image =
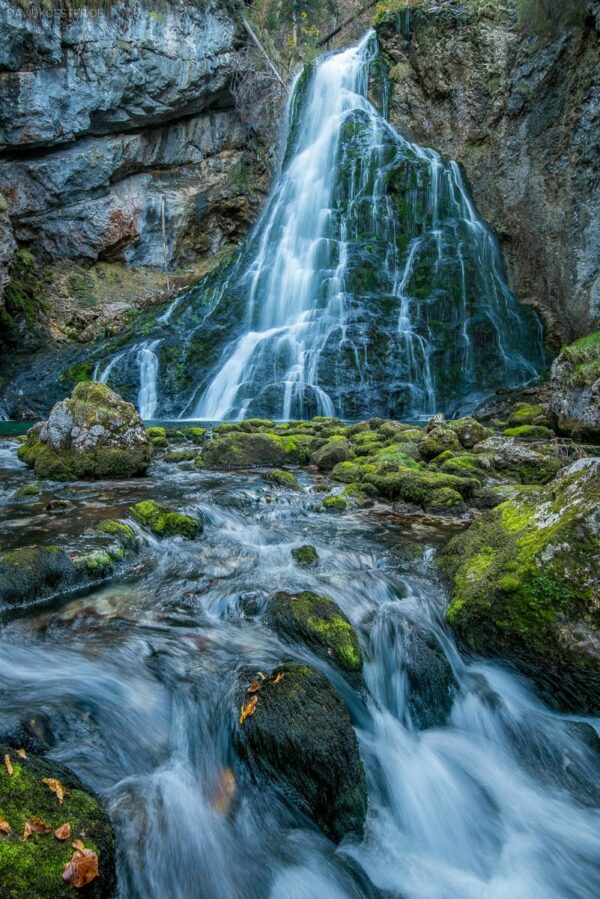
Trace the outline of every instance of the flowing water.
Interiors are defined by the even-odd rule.
[[[139,395],[152,392],[154,414],[217,420],[263,415],[285,419],[320,414],[356,418],[377,414],[416,418],[439,410],[452,414],[469,410],[498,387],[516,387],[535,379],[545,362],[540,325],[531,310],[519,305],[507,286],[497,240],[476,211],[457,164],[402,138],[367,96],[379,84],[384,106],[387,84],[382,75],[375,38],[368,34],[357,47],[321,57],[296,80],[286,115],[287,145],[280,173],[257,227],[233,261],[175,300],[159,318],[150,339],[156,351],[151,372],[134,361],[150,340],[103,361],[102,377],[130,398],[137,382]]]
[[[31,477],[16,460],[14,442],[0,445],[0,538],[5,546],[18,545],[26,528],[28,540],[68,539],[102,516],[126,516],[127,504],[147,496],[205,517],[205,534],[196,542],[146,540],[146,560],[134,575],[110,582],[91,591],[3,616],[0,659],[0,714],[4,730],[31,716],[44,724],[53,757],[66,763],[106,798],[118,838],[120,896],[136,899],[338,899],[380,896],[422,899],[597,899],[600,855],[600,767],[572,719],[552,713],[534,697],[526,682],[498,665],[461,657],[442,621],[446,598],[430,564],[444,533],[427,521],[392,522],[365,511],[333,518],[313,511],[315,484],[302,472],[303,494],[292,494],[266,487],[259,474],[222,475],[155,462],[147,479],[113,484],[46,485],[43,501],[14,502],[11,490]],[[231,750],[233,684],[237,667],[271,668],[287,658],[306,659],[326,672],[350,709],[367,775],[369,807],[365,838],[333,846],[275,793],[252,785]],[[356,625],[365,659],[365,691],[356,692],[333,669],[302,647],[285,645],[246,611],[249,598],[261,602],[275,589],[312,589],[330,595]],[[457,684],[449,713],[443,713],[422,685],[419,695],[407,673],[425,633],[434,640],[452,668]],[[303,572],[292,564],[289,549],[310,540],[322,560],[316,569]],[[52,517],[42,511],[49,496],[67,497],[75,504],[72,514]],[[229,810],[218,800],[220,778],[231,767],[237,787]]]

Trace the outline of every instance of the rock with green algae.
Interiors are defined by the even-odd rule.
[[[296,564],[302,567],[312,567],[318,563],[319,557],[316,548],[308,543],[299,547],[296,547],[291,550],[291,554]]]
[[[202,455],[197,461],[198,467],[212,469],[248,469],[256,467],[280,467],[287,464],[305,464],[309,457],[308,445],[311,436],[291,435],[279,435],[275,433],[259,433],[239,431],[234,431],[214,438],[205,444]]]
[[[41,490],[41,485],[38,481],[25,484],[15,490],[13,497],[17,499],[40,496]]]
[[[150,442],[142,422],[133,406],[125,401],[104,384],[93,382],[80,382],[75,388],[71,398],[61,401],[54,406],[47,421],[37,424],[28,432],[26,441],[18,450],[19,458],[34,468],[37,477],[65,481],[137,476],[145,473],[151,461],[152,451]]]
[[[263,476],[263,480],[268,484],[296,491],[300,491],[302,489],[294,473],[290,471],[282,469],[272,469]]]
[[[343,438],[336,438],[329,441],[318,450],[312,454],[310,462],[319,468],[324,471],[330,471],[340,463],[348,461],[351,457],[352,452],[350,443]]]
[[[440,455],[443,451],[450,450],[455,451],[460,449],[461,444],[457,435],[453,430],[448,427],[439,427],[432,428],[422,440],[419,445],[419,451],[421,456],[424,460],[429,461]]]
[[[129,525],[122,521],[114,519],[104,519],[96,523],[95,529],[100,532],[116,539],[119,543],[132,548],[137,545],[137,539],[134,529]]]
[[[484,454],[492,468],[506,476],[513,477],[524,484],[545,484],[551,481],[565,465],[562,461],[552,454],[539,451],[522,444],[515,442],[515,438],[498,435],[478,443],[473,452]]]
[[[199,520],[190,516],[174,511],[151,500],[144,500],[129,508],[132,516],[142,527],[146,528],[160,538],[179,536],[192,540],[199,536],[203,530],[203,525]]]
[[[544,405],[527,403],[522,402],[515,405],[508,418],[508,427],[516,427],[524,425],[547,425],[546,408]]]
[[[452,540],[440,555],[438,564],[450,582],[451,600],[447,618],[465,644],[473,651],[511,659],[536,682],[546,698],[560,707],[597,713],[600,709],[600,578],[600,462],[585,458],[566,469],[561,477],[542,489],[530,489],[481,516],[467,531]]]
[[[69,556],[63,549],[53,545],[37,545],[18,548],[0,554],[0,603],[17,604],[36,601],[54,595],[61,590],[73,589],[77,582],[77,572],[73,563]]]
[[[551,397],[549,408],[549,417],[558,430],[575,438],[600,442],[600,330],[580,339],[563,350],[552,366],[550,383]]]
[[[390,500],[397,500],[419,506],[426,510],[437,505],[440,499],[439,490],[453,490],[464,499],[468,499],[474,496],[479,488],[479,481],[471,477],[465,477],[433,471],[423,470],[415,470],[408,468],[401,468],[387,474],[365,475],[365,481],[375,487],[380,496]]]
[[[257,693],[247,694],[248,687],[257,676],[256,671],[249,669],[241,672],[235,712],[236,720],[233,736],[236,751],[258,783],[279,790],[288,802],[313,821],[329,837],[337,843],[348,834],[362,838],[367,809],[367,797],[364,771],[348,710],[323,674],[310,666],[288,663],[261,682]],[[243,720],[240,711],[256,697],[254,712]]]
[[[462,446],[467,449],[472,449],[476,444],[489,437],[493,436],[493,431],[472,417],[465,417],[448,422],[448,428],[454,432],[458,438]]]
[[[293,642],[306,644],[317,655],[338,667],[353,683],[361,682],[362,660],[358,638],[352,625],[336,603],[328,597],[307,591],[295,594],[279,592],[270,597],[265,615],[265,623],[279,635]]]
[[[64,899],[80,893],[91,899],[108,899],[114,895],[116,883],[115,866],[115,841],[112,827],[97,797],[83,786],[76,776],[60,763],[31,756],[20,758],[13,747],[0,745],[0,756],[10,755],[13,771],[10,777],[4,765],[0,774],[0,817],[10,825],[10,834],[0,836],[0,895],[9,899]],[[99,876],[82,890],[76,890],[63,880],[63,868],[74,854],[71,844],[76,838],[98,855]],[[33,833],[27,840],[22,840],[26,820],[38,818],[52,829],[48,834]],[[56,796],[43,782],[44,778],[58,779],[67,790],[63,802],[59,804]],[[60,842],[52,832],[67,822],[71,825],[72,838]]]
[[[328,496],[323,499],[319,508],[326,512],[337,513],[342,513],[348,510],[348,499],[342,494],[337,494]]]
[[[508,437],[514,437],[526,440],[537,440],[550,439],[554,437],[554,432],[549,428],[543,425],[524,424],[522,425],[509,427],[504,429],[504,435]]]

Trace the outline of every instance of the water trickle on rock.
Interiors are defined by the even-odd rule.
[[[280,175],[256,228],[233,261],[175,300],[158,320],[152,338],[130,352],[145,352],[151,341],[157,352],[154,367],[140,365],[140,394],[158,396],[152,414],[220,420],[260,415],[286,419],[320,414],[355,418],[377,414],[418,418],[440,410],[450,414],[469,411],[483,398],[501,387],[518,387],[536,378],[545,361],[539,322],[531,309],[520,305],[508,288],[497,240],[475,210],[457,163],[444,161],[435,151],[412,144],[396,132],[368,98],[369,76],[378,58],[375,37],[369,33],[356,48],[321,57],[296,80],[287,111],[287,146]],[[131,395],[131,365],[126,356],[115,357],[102,372],[116,388]]]

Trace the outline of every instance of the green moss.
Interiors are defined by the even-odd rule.
[[[319,557],[315,547],[309,544],[294,548],[291,550],[291,554],[295,562],[301,567],[312,567],[318,563]]]
[[[449,450],[455,451],[460,449],[460,443],[458,437],[450,428],[442,427],[434,428],[424,437],[419,445],[419,450],[422,458],[428,461],[433,459],[438,456],[443,452]]]
[[[508,420],[509,427],[517,427],[523,425],[536,424],[538,419],[545,419],[545,407],[538,404],[527,404],[523,403],[518,405],[511,413]]]
[[[130,512],[135,520],[150,530],[158,537],[165,538],[176,536],[181,536],[187,539],[195,539],[202,531],[202,526],[198,520],[184,514],[172,511],[151,500],[145,500],[130,508]]]
[[[10,280],[4,291],[2,308],[0,308],[1,342],[9,343],[18,337],[20,326],[24,321],[28,326],[35,325],[47,308],[45,296],[49,280],[46,270],[40,267],[31,253],[25,249],[19,249],[15,254],[10,271]]]
[[[600,330],[582,338],[562,350],[562,354],[571,364],[571,368],[566,377],[567,384],[571,386],[587,387],[595,383],[600,377]]]
[[[449,422],[448,426],[457,436],[460,442],[465,448],[470,449],[478,443],[494,435],[493,431],[483,425],[475,419],[471,417],[466,417]]]
[[[167,433],[165,427],[155,426],[145,428],[146,432],[150,439],[156,438],[161,439],[167,440]]]
[[[552,438],[554,435],[551,429],[541,425],[522,425],[518,426],[510,427],[504,430],[504,435],[508,437],[513,437],[523,439],[545,439]]]
[[[37,481],[32,483],[28,483],[23,485],[16,490],[13,495],[15,498],[19,498],[35,496],[39,496],[41,492],[41,486]]]
[[[456,491],[462,498],[468,498],[474,495],[479,485],[477,481],[472,478],[465,478],[453,475],[429,471],[417,471],[407,468],[401,468],[397,472],[381,475],[367,475],[364,480],[374,485],[380,495],[387,499],[404,501],[416,504],[426,508],[431,504],[433,493],[438,490],[449,489]]]
[[[302,490],[299,483],[293,472],[280,469],[272,469],[263,476],[263,479],[269,484],[297,491]]]
[[[72,365],[61,375],[60,380],[73,386],[78,383],[91,380],[93,375],[94,365],[90,360],[82,360]]]
[[[162,456],[161,461],[169,463],[176,463],[188,461],[195,461],[198,457],[198,449],[181,449],[177,450],[174,450]]]
[[[347,462],[341,462],[334,466],[331,475],[334,480],[344,483],[351,483],[355,481],[360,481],[362,477],[362,467],[358,463],[346,461]]]
[[[136,543],[136,539],[135,532],[131,526],[122,521],[111,519],[104,519],[95,524],[95,529],[116,539],[125,545],[132,545]]]
[[[92,577],[103,577],[109,575],[113,569],[113,559],[108,551],[99,549],[88,552],[75,560],[75,564],[76,568],[84,572]]]
[[[246,433],[239,430],[222,436],[215,437],[206,444],[203,453],[201,465],[206,468],[226,469],[278,466],[289,464],[305,464],[309,457],[308,443],[310,442],[310,436],[285,436],[263,433]]]
[[[344,513],[348,507],[348,500],[341,494],[331,496],[328,496],[323,499],[321,505],[323,510],[327,512]]]

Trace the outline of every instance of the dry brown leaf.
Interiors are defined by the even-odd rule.
[[[72,835],[71,823],[67,822],[55,829],[54,834],[55,838],[60,841],[65,841],[70,839]]]
[[[34,817],[29,819],[25,822],[22,840],[24,842],[28,840],[33,833],[45,835],[52,831],[52,827],[47,824],[37,817]]]
[[[257,674],[257,677],[262,681],[263,681],[267,680],[267,676],[263,673],[259,671]]]
[[[0,816],[0,833],[6,835],[10,835],[11,831],[11,828],[8,822]]]
[[[13,768],[11,758],[9,754],[5,754],[4,759],[5,766],[9,776],[12,776],[13,772]]]
[[[82,840],[78,839],[74,841],[73,840],[72,847],[75,851],[76,850],[83,852],[85,850],[85,846]]]
[[[27,759],[27,755],[26,751],[22,748],[16,750],[16,752],[17,756],[21,759]]]
[[[43,778],[42,781],[56,796],[60,805],[63,803],[66,792],[66,790],[62,783],[58,780],[54,778]]]
[[[273,684],[277,685],[278,684],[282,681],[284,677],[284,673],[280,671],[273,680]]]
[[[250,716],[253,715],[257,705],[258,697],[255,695],[251,697],[251,698],[246,705],[241,707],[241,712],[239,721],[240,725]]]
[[[225,815],[229,810],[236,788],[235,776],[231,768],[226,768],[219,772],[217,788],[212,801],[213,808]]]
[[[261,684],[256,680],[252,680],[247,690],[248,693],[251,694],[255,693],[259,691],[261,687]]]
[[[76,847],[71,860],[63,867],[63,879],[69,884],[75,888],[79,889],[84,887],[96,878],[99,874],[98,857],[96,853],[90,849]],[[81,843],[81,841],[75,841],[74,846]]]

